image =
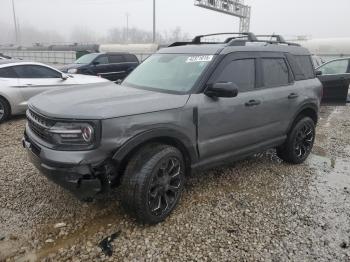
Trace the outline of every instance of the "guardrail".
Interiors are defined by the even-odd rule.
[[[16,50],[12,50],[0,49],[0,53],[15,58],[23,59],[24,60],[44,63],[49,64],[57,64],[61,65],[73,63],[77,58],[77,52],[73,51],[36,51]],[[154,53],[132,53],[136,55],[140,62],[142,62]]]

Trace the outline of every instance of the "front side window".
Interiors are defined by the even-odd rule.
[[[139,66],[127,77],[123,83],[123,85],[127,85],[133,87],[158,91],[168,91],[174,93],[184,93],[189,92],[207,67],[210,62],[215,59],[213,55],[201,55],[179,54],[155,54],[150,57]]]
[[[7,67],[3,68],[0,68],[0,78],[17,78],[17,76],[14,70],[13,71],[13,67]]]
[[[60,73],[52,69],[43,66],[35,65],[22,65],[18,66],[15,66],[14,69],[19,78],[60,78],[62,77]]]
[[[284,59],[282,58],[262,58],[263,75],[265,86],[266,87],[276,87],[285,85],[289,84],[289,72],[288,67]]]
[[[333,61],[323,65],[317,70],[321,71],[323,75],[336,74],[343,74],[348,73],[349,64],[349,60],[347,59],[343,60],[339,60]]]
[[[240,60],[235,60],[228,64],[216,80],[216,82],[230,82],[235,83],[238,87],[240,92],[252,90],[255,88],[255,59],[244,59]]]
[[[96,58],[93,62],[96,62],[98,64],[102,64],[100,65],[107,64],[109,63],[108,57],[105,55],[101,56],[100,56]]]
[[[92,63],[93,60],[101,54],[95,53],[92,54],[87,54],[81,57],[75,61],[75,64],[88,64]]]

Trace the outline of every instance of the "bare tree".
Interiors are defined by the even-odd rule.
[[[121,44],[128,43],[152,43],[152,32],[135,27],[129,28],[127,35],[126,28],[117,27],[113,28],[103,35],[97,33],[89,28],[83,27],[76,27],[69,34],[64,36],[54,30],[44,31],[28,26],[21,27],[21,45],[31,45],[35,43],[41,43],[47,45],[57,43],[94,43],[98,44],[107,43],[117,43]],[[177,27],[168,31],[158,32],[156,37],[159,44],[167,44],[178,41],[183,41],[189,39],[189,35],[182,31],[181,27]],[[14,39],[14,35],[8,24],[0,24],[0,44],[6,44],[13,43]]]

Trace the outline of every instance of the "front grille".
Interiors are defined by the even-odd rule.
[[[55,121],[36,113],[33,111],[29,109],[26,115],[27,115],[28,125],[31,131],[40,138],[47,142],[51,143],[51,137],[49,133],[48,134],[48,129],[52,127],[55,123]]]

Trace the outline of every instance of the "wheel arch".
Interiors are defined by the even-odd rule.
[[[6,96],[1,93],[0,94],[0,98],[1,98],[6,102],[9,107],[10,111],[10,116],[12,112],[12,106],[9,100]]]
[[[117,163],[117,170],[120,175],[122,175],[124,170],[132,155],[134,155],[137,151],[143,147],[152,143],[164,144],[176,147],[183,154],[187,170],[189,171],[192,163],[196,162],[198,159],[198,155],[196,150],[196,146],[190,141],[192,140],[179,131],[174,130],[162,129],[157,129],[155,130],[149,131],[141,134],[131,139],[115,152],[112,158],[113,161]]]
[[[305,116],[309,117],[314,121],[315,125],[317,124],[318,120],[318,107],[316,104],[312,103],[308,103],[308,104],[303,105],[296,113],[293,118],[293,120],[290,124],[288,128],[288,134],[292,128],[297,121],[303,116]]]

